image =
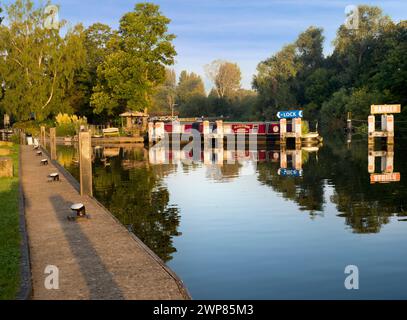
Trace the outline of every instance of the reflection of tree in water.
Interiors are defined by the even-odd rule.
[[[57,147],[57,157],[59,164],[63,166],[64,168],[70,172],[73,177],[79,181],[79,175],[80,177],[79,168],[78,155],[78,151],[77,147],[73,146],[59,145]]]
[[[303,151],[303,159],[306,159],[306,169],[304,169],[304,177],[283,177],[278,175],[279,164],[275,163],[258,163],[258,180],[262,183],[271,187],[277,192],[281,193],[283,197],[295,201],[300,206],[300,210],[310,211],[311,216],[322,214],[324,201],[324,197],[323,179],[318,175],[314,173],[320,165],[316,160],[315,157],[307,157]]]
[[[173,246],[172,237],[180,235],[177,230],[179,226],[180,220],[179,209],[173,206],[169,206],[169,193],[167,189],[161,182],[162,177],[169,172],[173,170],[173,166],[158,166],[150,167],[144,158],[140,156],[140,152],[135,151],[133,156],[126,153],[126,159],[122,159],[122,154],[118,157],[110,159],[111,166],[106,168],[97,160],[94,166],[94,191],[95,197],[101,201],[117,218],[133,232],[152,250],[164,261],[166,262],[172,259],[172,254],[177,251]],[[123,170],[122,163],[123,160],[132,160],[133,167],[128,170]],[[141,161],[138,165],[133,161]]]
[[[312,155],[304,164],[304,174],[303,178],[287,177],[280,177],[277,173],[279,165],[271,163],[258,163],[259,182],[271,187],[286,198],[294,201],[299,205],[300,209],[309,211],[312,217],[323,212],[324,200],[324,187],[325,181],[334,188],[334,194],[330,200],[336,207],[339,212],[338,216],[344,218],[346,223],[355,233],[378,233],[383,225],[389,223],[391,216],[406,216],[404,210],[407,206],[407,194],[406,181],[402,179],[401,183],[371,185],[369,174],[367,170],[367,141],[354,142],[348,151],[342,135],[336,141],[334,136],[325,142],[325,146],[318,152],[319,162]],[[406,163],[406,152],[396,152],[395,163]],[[403,173],[404,168],[401,168],[401,175],[406,176],[407,172]]]
[[[327,147],[323,149],[321,155],[329,165],[328,170],[330,181],[335,185],[335,193],[331,198],[331,202],[336,204],[338,211],[342,213],[337,216],[345,218],[345,222],[357,233],[376,233],[380,232],[382,226],[390,222],[390,217],[395,215],[400,216],[405,215],[404,210],[407,195],[405,186],[405,182],[386,184],[370,185],[370,176],[367,170],[367,142],[363,140],[361,141],[354,141],[350,149],[346,149],[346,144],[339,139],[339,141],[329,140]],[[401,160],[397,159],[396,163]],[[400,156],[405,156],[400,153]]]
[[[238,178],[240,174],[240,172],[242,165],[238,161],[234,161],[236,162],[232,164],[233,163],[227,164],[229,163],[224,162],[224,164],[220,166],[221,165],[215,164],[205,165],[206,169],[206,177],[209,179],[219,182],[225,183],[230,182],[234,179]]]

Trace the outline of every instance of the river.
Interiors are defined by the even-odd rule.
[[[323,146],[317,149],[283,150],[276,146],[259,146],[257,152],[234,153],[221,150],[208,154],[204,153],[193,161],[180,161],[179,156],[159,149],[150,150],[142,146],[121,148],[111,147],[94,149],[93,176],[94,196],[108,208],[127,228],[133,232],[179,275],[195,299],[407,299],[407,140],[397,140],[394,149],[378,148],[389,152],[376,153],[380,156],[374,161],[376,171],[380,174],[382,164],[395,174],[386,176],[399,181],[372,184],[369,169],[367,140],[357,139],[348,144],[343,135],[327,135]],[[77,179],[79,171],[75,146],[62,146],[58,147],[58,159]],[[346,277],[345,268],[350,265],[358,266],[359,274],[359,290],[347,290],[344,284]]]

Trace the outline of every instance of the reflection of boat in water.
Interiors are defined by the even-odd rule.
[[[145,165],[146,167],[145,161],[129,160],[123,160],[122,163],[122,167],[124,170],[128,170],[138,168],[145,168]]]
[[[318,152],[320,148],[319,144],[318,146],[308,146],[302,147],[302,150],[310,153]]]
[[[111,165],[108,159],[104,157],[105,158],[102,158],[100,159],[101,163],[105,166],[103,167],[109,167]]]
[[[320,136],[318,132],[309,132],[311,133],[303,134],[302,137],[302,143],[306,145],[313,145],[318,144],[323,142],[323,137]]]
[[[116,148],[106,147],[103,149],[103,153],[104,157],[108,158],[117,157],[120,155],[120,148]]]

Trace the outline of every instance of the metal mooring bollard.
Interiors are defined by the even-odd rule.
[[[59,173],[52,173],[47,177],[49,177],[49,181],[52,182],[60,181]]]
[[[68,220],[73,221],[75,221],[79,219],[84,218],[90,219],[90,216],[86,213],[86,209],[84,205],[85,204],[79,203],[75,204],[74,203],[71,207],[71,210],[77,215],[73,216],[68,216]]]
[[[48,159],[43,159],[42,161],[41,159],[41,164],[44,166],[48,165]]]

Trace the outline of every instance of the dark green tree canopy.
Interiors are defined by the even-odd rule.
[[[126,14],[121,18],[119,30],[112,36],[108,44],[111,53],[107,55],[104,62],[98,67],[98,81],[91,99],[91,103],[96,113],[106,111],[111,114],[118,110],[143,110],[151,107],[153,94],[156,87],[165,82],[166,72],[166,66],[173,65],[176,52],[172,42],[176,36],[168,32],[169,19],[161,14],[158,6],[150,3],[136,4],[134,11]]]
[[[299,35],[298,39],[258,65],[257,73],[254,78],[253,85],[259,95],[257,106],[257,113],[266,118],[275,118],[276,112],[281,109],[292,108],[303,108],[306,117],[322,120],[328,124],[336,123],[340,125],[350,110],[355,118],[366,119],[372,104],[399,103],[405,106],[406,100],[405,89],[407,76],[406,25],[404,21],[394,24],[388,16],[384,15],[381,8],[362,5],[357,10],[359,24],[357,28],[350,28],[344,24],[339,27],[334,44],[334,53],[324,58],[323,51],[324,36],[321,28],[311,27]]]
[[[44,27],[45,15],[44,10],[45,6],[35,7],[31,0],[17,0],[12,4],[6,7],[7,23],[0,27],[0,51],[3,57],[0,61],[0,80],[4,85],[4,96],[0,102],[0,106],[9,114],[20,120],[28,119],[33,113],[39,121],[51,115],[63,111],[72,112],[72,107],[66,97],[66,93],[73,85],[75,72],[83,66],[85,54],[83,43],[84,38],[83,27],[79,25],[66,29],[62,37],[60,30],[65,26],[65,21],[59,22],[59,29],[48,29]]]

